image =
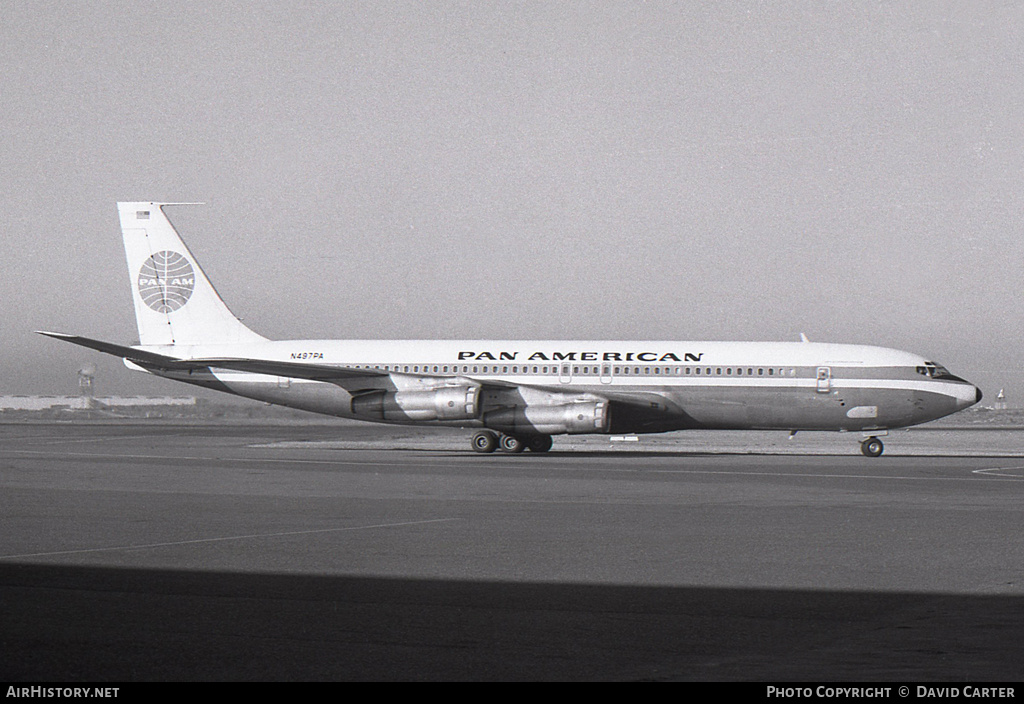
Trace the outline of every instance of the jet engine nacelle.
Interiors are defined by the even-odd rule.
[[[558,434],[580,434],[607,433],[610,426],[610,415],[607,401],[581,402],[556,405],[530,405],[499,409],[484,414],[484,426],[510,434],[528,435],[533,434],[553,435]]]
[[[356,396],[352,400],[351,407],[354,414],[368,419],[401,421],[466,420],[477,418],[479,410],[479,400],[480,388],[475,386],[457,386],[429,390],[377,391]]]

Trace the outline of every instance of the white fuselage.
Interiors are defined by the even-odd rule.
[[[162,372],[162,376],[211,386],[243,396],[321,413],[381,422],[430,422],[467,427],[506,428],[508,412],[491,415],[508,408],[607,401],[619,405],[602,424],[584,424],[562,432],[655,432],[685,428],[871,430],[908,426],[941,417],[975,403],[981,395],[973,385],[947,374],[935,375],[937,366],[916,354],[872,346],[814,343],[717,342],[348,340],[290,340],[237,345],[174,347],[174,355],[195,358],[248,358],[373,370],[384,374],[344,384],[212,368],[209,373]],[[472,417],[431,417],[402,411],[370,417],[354,398],[373,392],[408,394],[464,386],[481,389]],[[160,353],[166,348],[146,347]]]

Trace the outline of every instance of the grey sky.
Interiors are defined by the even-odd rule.
[[[208,2],[6,2],[0,25],[0,173],[2,393],[72,393],[77,369],[90,360],[98,365],[97,393],[183,393],[184,387],[131,374],[116,361],[30,333],[46,328],[128,343],[136,338],[115,206],[116,200],[204,200],[206,206],[170,210],[172,219],[228,303],[253,328],[269,337],[484,338],[799,339],[874,344],[921,352],[981,385],[990,398],[1001,387],[1024,396],[1021,367],[1021,189],[1024,179],[1024,9],[1014,2],[686,3]]]

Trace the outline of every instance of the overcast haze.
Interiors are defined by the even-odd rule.
[[[188,394],[187,387],[130,373],[118,360],[35,335],[40,328],[129,343],[137,339],[115,204],[117,200],[204,201],[206,206],[168,209],[173,221],[233,311],[271,338],[511,338],[799,340],[876,344],[923,353],[982,386],[989,400],[1005,385],[1011,402],[1024,401],[1021,220],[1024,179],[1024,8],[1016,2],[683,3],[211,2],[6,2],[0,25],[0,118],[2,342],[0,393],[75,393],[77,369],[89,361],[98,365],[96,393]]]

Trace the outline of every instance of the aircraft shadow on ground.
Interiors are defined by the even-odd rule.
[[[738,680],[770,681],[821,680],[949,681],[1016,680],[1024,669],[1024,603],[1020,597],[796,590],[617,586],[149,570],[1,563],[0,568],[1,637],[0,679],[43,682],[250,680]]]

